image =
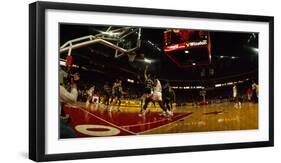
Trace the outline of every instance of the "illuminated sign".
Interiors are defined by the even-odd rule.
[[[198,46],[207,45],[207,40],[201,40],[203,41],[195,42],[191,42],[190,41],[189,46]]]
[[[203,41],[193,42],[189,42],[176,44],[168,46],[167,45],[164,49],[165,52],[169,52],[179,50],[183,50],[188,48],[191,47],[204,46],[208,44],[207,41],[208,40],[201,40]]]
[[[167,52],[173,51],[176,50],[182,50],[186,48],[186,43],[179,43],[181,44],[177,44],[165,47],[164,51]]]
[[[193,67],[198,66],[209,65],[211,62],[211,46],[210,33],[207,31],[193,30],[171,29],[167,29],[164,33],[164,39],[163,37],[164,45],[164,52],[167,57],[179,67]]]

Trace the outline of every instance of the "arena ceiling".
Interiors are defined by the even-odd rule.
[[[137,53],[144,53],[146,59],[151,62],[149,65],[149,71],[150,71],[161,79],[166,79],[178,81],[185,80],[197,80],[225,78],[244,75],[257,77],[258,59],[258,34],[253,33],[210,31],[210,36],[212,44],[211,49],[212,58],[211,59],[211,64],[207,66],[194,66],[183,68],[179,67],[170,60],[164,53],[163,33],[165,29],[155,29],[141,28],[141,46]],[[143,59],[142,56],[137,55],[135,61],[129,64],[128,57],[114,58],[114,50],[98,43],[73,50],[71,54],[74,58],[74,64],[85,67],[90,73],[111,74],[113,78],[124,75],[133,79],[138,79],[143,73],[144,68],[147,62],[139,62],[136,60]],[[107,26],[76,25],[70,24],[60,24],[60,46],[70,40],[84,36],[91,35],[95,35],[102,31],[106,30]],[[66,53],[62,53],[59,58],[66,59]]]

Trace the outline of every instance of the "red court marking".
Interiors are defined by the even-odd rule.
[[[75,129],[75,126],[80,125],[86,124],[103,125],[116,128],[120,130],[119,136],[124,135],[133,135],[136,133],[131,132],[121,128],[120,127],[102,120],[102,119],[95,116],[95,115],[80,108],[75,108],[65,107],[64,109],[66,113],[70,115],[71,119],[70,127],[74,130],[78,138],[79,137],[88,137],[90,136],[79,132]],[[88,130],[91,131],[91,129]]]
[[[65,110],[66,114],[69,114],[72,120],[71,121],[70,127],[74,129],[78,136],[79,137],[90,137],[75,130],[75,126],[79,125],[88,124],[100,125],[104,125],[116,128],[120,130],[120,133],[117,135],[134,135],[158,128],[162,126],[170,124],[189,116],[193,112],[179,113],[174,113],[173,117],[169,119],[165,117],[159,115],[159,112],[149,112],[143,117],[139,117],[137,112],[131,112],[119,111],[121,112],[115,111],[109,112],[108,109],[102,109],[94,108],[94,109],[78,107],[69,106],[65,106],[64,110]],[[92,129],[87,129],[90,131]],[[119,109],[122,110],[122,108]]]
[[[91,128],[87,130],[91,131],[109,131],[109,129],[101,128]]]

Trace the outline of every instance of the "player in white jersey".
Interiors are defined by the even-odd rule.
[[[140,114],[138,115],[143,116],[144,116],[146,111],[146,109],[149,103],[152,102],[157,102],[165,114],[167,113],[169,115],[173,115],[168,111],[167,110],[163,104],[162,99],[162,87],[160,81],[158,79],[154,79],[153,86],[153,92],[151,96],[149,96],[145,99],[145,103],[142,109]]]
[[[233,99],[235,104],[234,107],[237,108],[241,108],[241,103],[239,99],[238,94],[237,86],[235,84],[233,87]]]
[[[162,101],[162,87],[160,81],[157,79],[154,80],[153,95],[153,101]]]

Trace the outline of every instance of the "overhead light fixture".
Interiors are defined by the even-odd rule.
[[[221,84],[215,84],[215,87],[221,87],[223,85]]]
[[[149,46],[151,46],[157,50],[160,51],[162,50],[155,44],[151,41],[149,40],[147,40],[147,43],[151,45]]]
[[[130,79],[127,79],[128,82],[133,83],[134,83],[134,80]]]
[[[249,46],[245,47],[250,51],[256,54],[260,53],[259,52],[259,49],[255,47]]]
[[[152,62],[152,60],[145,58],[144,57],[144,62],[151,64]]]
[[[117,36],[121,33],[114,33],[111,31],[104,31],[106,32],[101,32],[102,34],[107,35],[110,37],[119,37]]]
[[[253,48],[255,47],[251,48],[253,52],[256,52],[254,53],[258,54],[259,50],[258,48]]]

